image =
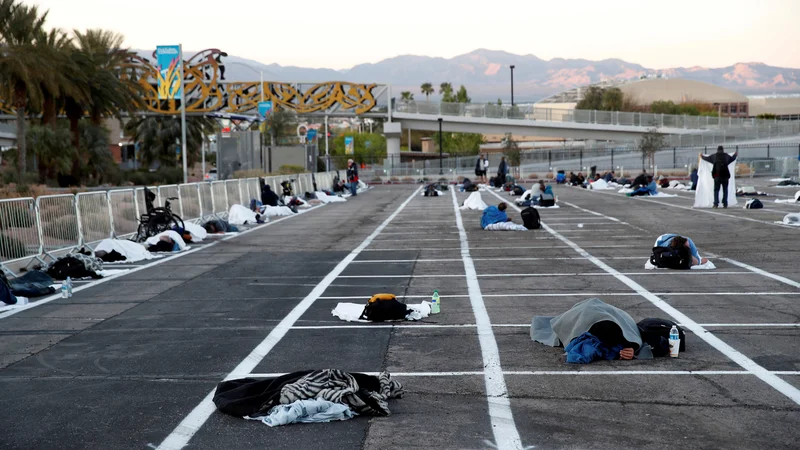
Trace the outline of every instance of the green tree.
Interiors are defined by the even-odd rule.
[[[166,166],[178,166],[177,150],[180,146],[180,140],[182,135],[180,118],[169,116],[145,116],[136,118],[127,123],[125,129],[127,134],[131,136],[133,140],[141,144],[140,155],[145,166],[150,166],[155,160]],[[186,118],[187,152],[187,160],[190,164],[199,159],[202,144],[207,135],[214,134],[218,128],[215,119],[199,116],[191,116]]]
[[[404,91],[402,92],[401,93],[401,99],[405,102],[413,101],[414,99],[414,94],[408,91]]]
[[[607,111],[621,111],[623,107],[624,100],[624,96],[622,91],[618,88],[610,88],[603,91],[602,102],[602,110]]]
[[[456,101],[459,103],[470,103],[471,101],[470,97],[468,96],[466,88],[462,85],[461,84],[460,88],[456,94]]]
[[[38,105],[41,98],[40,84],[45,81],[52,71],[48,64],[34,44],[36,38],[42,34],[47,12],[40,14],[37,6],[26,6],[14,0],[0,0],[0,97],[10,99],[16,113],[17,149],[17,170],[22,180],[27,168],[26,115],[31,104]]]
[[[276,108],[269,114],[264,122],[264,133],[272,138],[276,144],[279,144],[281,139],[286,137],[292,134],[291,126],[297,123],[296,115],[288,110]]]
[[[639,141],[639,148],[643,156],[643,162],[646,158],[650,167],[654,166],[655,156],[656,152],[665,147],[666,143],[664,135],[658,132],[656,128],[652,128],[647,131],[641,138]]]
[[[679,108],[674,102],[670,101],[654,101],[650,106],[650,112],[657,114],[678,114]]]
[[[519,167],[521,160],[521,150],[517,142],[513,138],[512,133],[506,133],[505,137],[503,141],[503,151],[508,163],[512,167]]]
[[[502,106],[502,101],[499,97],[497,100],[497,106]]]
[[[373,163],[386,158],[387,152],[386,138],[382,135],[377,133],[354,133],[350,132],[337,135],[331,142],[330,154],[337,168],[345,168],[347,159],[351,158],[358,163]],[[347,154],[345,146],[345,137],[352,137],[354,141],[353,146],[354,154]]]
[[[603,104],[603,89],[596,86],[589,86],[585,91],[583,99],[578,102],[575,109],[586,110],[602,110]]]
[[[760,114],[755,117],[758,119],[776,119],[777,117],[775,114],[767,113],[763,114]]]
[[[56,180],[59,173],[69,173],[73,161],[76,157],[77,152],[71,144],[69,130],[65,127],[53,127],[49,125],[35,125],[28,128],[26,137],[30,152],[35,155],[38,163],[39,183],[45,183],[50,180]]]
[[[439,93],[442,94],[442,102],[455,102],[456,98],[453,94],[453,88],[451,83],[447,82],[440,83],[440,88]]]
[[[84,76],[70,56],[74,48],[71,39],[63,31],[55,29],[46,32],[42,31],[35,40],[35,46],[50,63],[51,67],[51,76],[40,82],[40,88],[42,95],[42,124],[50,126],[54,131],[57,127],[57,114],[59,107],[58,102],[59,98],[69,96],[77,98],[86,99],[88,95],[87,91],[88,85]]]
[[[82,179],[89,185],[97,185],[112,181],[118,176],[119,168],[112,155],[109,149],[109,131],[101,125],[96,125],[90,122],[82,122],[80,125],[80,157],[76,158],[81,165],[80,170],[83,175]]]
[[[427,101],[430,95],[434,93],[434,89],[431,82],[426,82],[421,85],[421,93],[425,95],[426,99]]]

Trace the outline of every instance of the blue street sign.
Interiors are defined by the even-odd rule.
[[[264,118],[271,113],[272,107],[272,102],[270,101],[265,101],[263,102],[259,102],[258,105],[258,111],[259,115],[262,119]]]

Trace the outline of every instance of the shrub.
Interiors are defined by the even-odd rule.
[[[250,170],[240,170],[233,173],[233,178],[257,178],[266,176],[265,172],[261,170],[257,169],[252,169]]]
[[[371,180],[371,182],[380,183],[382,182],[382,178],[379,176],[374,176]]]
[[[281,165],[278,170],[278,174],[283,175],[296,174],[301,173],[305,173],[307,172],[303,166],[295,165]]]
[[[0,255],[5,259],[13,259],[22,258],[27,255],[25,243],[18,239],[11,236],[5,236],[0,233],[0,237],[3,241],[4,245],[0,247]]]
[[[77,222],[74,217],[59,217],[52,221],[42,225],[42,232],[44,236],[50,237],[56,239],[61,239],[71,241],[77,241],[78,237],[78,227]]]

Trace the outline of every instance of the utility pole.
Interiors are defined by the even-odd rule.
[[[514,80],[513,75],[515,67],[515,65],[510,65],[511,85],[511,105],[513,109],[514,103]]]
[[[187,96],[185,91],[184,68],[184,63],[182,49],[182,43],[179,46],[179,57],[180,59],[179,64],[180,70],[181,92],[181,133],[182,157],[183,179],[184,184],[188,183],[187,154],[186,131],[186,110]]]
[[[443,141],[442,128],[443,120],[440,116],[440,118],[438,118],[439,130],[439,146],[440,152],[439,150],[440,156],[440,170],[439,174],[443,176]]]

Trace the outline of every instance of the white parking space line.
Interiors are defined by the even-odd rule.
[[[467,233],[463,225],[461,213],[455,192],[451,190],[453,207],[455,211],[457,225],[461,242],[461,252],[471,306],[475,317],[482,356],[484,369],[484,379],[491,423],[494,435],[496,448],[500,450],[519,450],[523,448],[520,436],[513,417],[507,388],[502,371],[498,346],[492,328],[490,318],[483,299],[474,264],[471,258]]]
[[[709,376],[724,375],[753,376],[751,372],[744,370],[699,370],[695,371],[687,370],[682,371],[654,370],[650,371],[644,370],[567,370],[557,371],[502,371],[503,376],[662,376],[666,375],[675,376],[689,375],[696,376]],[[484,371],[455,371],[453,372],[402,372],[392,373],[392,378],[431,377],[448,377],[479,376],[484,375]],[[247,376],[254,378],[273,378],[285,375],[285,373],[254,373]],[[770,373],[776,375],[800,375],[800,371],[775,371]],[[368,375],[377,376],[379,372],[358,372]]]
[[[527,297],[535,298],[540,297],[578,297],[582,296],[586,297],[615,296],[639,296],[634,292],[607,292],[599,293],[583,292],[561,293],[537,293],[533,292],[523,293],[510,292],[512,293],[490,294],[481,294],[485,298],[496,297],[500,298]],[[653,295],[672,297],[691,296],[689,297],[706,296],[791,296],[800,295],[800,292],[654,292]],[[370,299],[371,295],[364,295],[362,296],[327,296],[319,297],[319,299],[330,300]],[[446,298],[465,298],[470,296],[466,294],[443,294],[439,297]],[[430,295],[403,295],[396,298],[430,298]]]
[[[423,329],[428,328],[432,329],[445,328],[476,328],[477,324],[437,324],[417,323],[407,324],[403,322],[393,323],[388,323],[381,325],[368,324],[366,322],[360,325],[303,325],[290,327],[292,330],[353,329],[371,329],[390,328],[399,329],[406,328]],[[800,328],[800,323],[701,323],[697,324],[703,327],[726,328]],[[530,328],[532,323],[521,323],[519,324],[490,324],[494,328]]]
[[[277,324],[262,342],[226,376],[226,380],[247,376],[281,340],[298,320],[313,304],[345,269],[383,230],[404,208],[417,194],[422,188],[420,187],[413,193],[380,225],[357,247],[344,258],[308,295],[289,312],[281,322]],[[156,450],[178,450],[186,446],[194,435],[205,423],[216,408],[213,402],[214,389],[189,413],[163,442],[158,446]]]
[[[602,261],[594,257],[582,248],[543,223],[543,228],[582,255],[588,258],[596,265],[607,272],[612,274],[620,281],[649,301],[697,336],[751,373],[779,392],[783,394],[796,403],[800,405],[800,390],[769,371],[745,355],[726,343],[681,312],[633,280],[619,272]]]
[[[748,270],[752,272],[763,276],[780,282],[796,288],[800,288],[800,282],[795,281],[785,277],[775,274],[769,272],[747,264],[728,258],[721,257],[719,259]]]
[[[571,248],[568,246],[495,246],[491,247],[470,247],[469,250],[487,250],[510,249],[562,249]],[[618,245],[602,245],[584,246],[584,248],[598,248],[605,249],[628,248],[638,248],[642,246],[638,245]],[[460,251],[460,248],[456,247],[425,247],[424,250],[451,251]],[[416,249],[402,248],[392,248],[388,249],[366,249],[363,251],[412,251]]]
[[[603,272],[576,272],[572,273],[500,273],[478,274],[477,278],[538,277],[572,277],[579,276],[583,277],[590,276],[615,276],[615,274]],[[673,272],[652,270],[647,272],[621,272],[620,275],[633,276],[677,275],[688,276],[701,276],[730,275],[760,275],[756,273],[743,271],[719,272],[701,270]],[[421,274],[417,275],[409,274],[396,275],[395,273],[390,275],[342,275],[337,278],[344,279],[402,278],[455,278],[464,277],[467,275],[461,274]]]

